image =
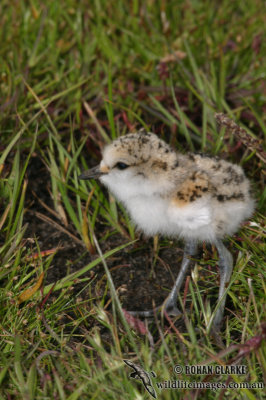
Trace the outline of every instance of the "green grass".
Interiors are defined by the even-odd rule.
[[[179,379],[186,382],[235,383],[247,382],[251,385],[266,379],[265,314],[265,255],[263,220],[266,192],[263,186],[263,164],[259,151],[265,132],[263,81],[265,75],[264,4],[261,0],[241,2],[225,0],[218,3],[207,1],[130,2],[97,0],[93,1],[40,2],[36,0],[13,2],[2,0],[0,6],[1,19],[0,74],[1,117],[0,194],[0,399],[133,399],[150,398],[138,380],[129,379],[130,371],[122,359],[129,359],[156,373],[153,383]],[[148,328],[132,326],[122,312],[119,292],[114,286],[107,266],[124,248],[133,257],[138,248],[150,252],[149,244],[142,244],[123,207],[97,183],[77,180],[81,169],[86,169],[98,163],[102,147],[116,137],[141,128],[151,129],[180,151],[196,150],[217,154],[242,165],[252,182],[257,204],[255,216],[230,241],[230,248],[237,259],[228,293],[230,303],[222,335],[226,350],[219,349],[208,334],[208,327],[214,307],[207,292],[217,293],[216,261],[205,248],[203,260],[198,260],[181,298],[191,302],[190,313],[184,310],[186,330],[178,330],[176,323],[157,320]],[[58,279],[51,279],[54,259],[60,252],[60,242],[54,239],[52,249],[44,248],[39,238],[38,225],[30,238],[28,232],[32,232],[30,214],[36,219],[38,213],[55,232],[67,234],[70,246],[76,244],[81,247],[77,269],[72,269],[73,259],[66,259],[61,269],[66,272]],[[190,389],[157,390],[158,398],[263,399],[263,390],[247,387],[243,389],[194,390]],[[175,365],[209,365],[232,364],[247,365],[248,374],[241,376],[176,375],[173,370]],[[249,147],[225,128],[218,129],[214,114],[222,111],[244,128],[253,144]],[[35,178],[51,197],[47,205],[37,191],[38,205],[42,201],[42,214],[33,209],[32,169],[37,158],[47,173],[35,171]],[[162,243],[166,248],[172,244],[161,238],[155,249],[151,263],[155,269]],[[105,272],[101,278],[94,274],[96,265],[102,265]],[[18,302],[24,292],[31,287],[32,291],[25,301]],[[110,243],[109,249],[102,253],[106,243]],[[105,310],[111,299],[111,310]],[[201,283],[208,280],[208,289]]]

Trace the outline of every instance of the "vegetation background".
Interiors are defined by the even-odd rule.
[[[0,174],[0,262],[0,399],[146,399],[150,398],[140,381],[128,378],[130,371],[122,359],[129,359],[157,375],[151,380],[159,398],[164,399],[241,399],[262,399],[264,392],[255,385],[266,380],[265,317],[264,208],[265,201],[262,141],[266,131],[264,115],[265,107],[265,3],[260,0],[233,1],[163,0],[132,1],[112,0],[75,1],[1,0],[0,93]],[[147,240],[136,232],[123,208],[98,183],[78,181],[79,172],[96,164],[100,159],[101,148],[115,137],[142,128],[151,130],[181,151],[204,151],[241,164],[250,180],[257,203],[256,213],[228,243],[236,263],[228,294],[228,299],[221,340],[225,347],[221,349],[208,333],[219,280],[215,250],[205,245],[185,286],[180,302],[184,309],[184,320],[156,320],[148,326],[122,312],[121,303],[126,310],[151,304],[152,297],[157,305],[170,289],[182,256],[181,243],[159,238]],[[234,364],[247,365],[246,375],[186,375],[184,370],[178,375],[174,373],[174,365],[221,365]],[[213,385],[212,389],[158,389],[156,383],[169,380]],[[223,112],[247,132],[217,127],[215,112]],[[222,383],[232,385],[232,389],[214,387]],[[245,388],[236,388],[245,381]]]

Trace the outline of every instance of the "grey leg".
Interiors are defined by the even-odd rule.
[[[187,241],[185,244],[184,255],[182,261],[181,267],[177,278],[173,287],[170,293],[162,305],[158,307],[154,310],[142,311],[131,311],[130,314],[136,316],[150,317],[154,315],[154,311],[161,310],[159,309],[165,310],[168,314],[176,316],[182,314],[179,310],[176,305],[177,304],[178,296],[181,287],[187,272],[189,266],[191,261],[190,257],[196,254],[197,248],[197,241]]]
[[[220,280],[219,295],[218,299],[220,303],[213,320],[211,329],[214,333],[220,331],[220,326],[222,321],[224,310],[226,299],[225,291],[230,281],[231,276],[233,268],[233,259],[231,254],[224,245],[221,240],[217,240],[215,243],[219,256],[219,260]]]
[[[178,298],[178,295],[183,282],[188,270],[189,264],[190,266],[191,261],[190,257],[194,255],[196,255],[195,254],[197,250],[197,242],[191,241],[187,241],[185,244],[184,255],[182,261],[181,267],[177,278],[173,287],[170,293],[164,303],[164,306],[165,310],[168,314],[175,315],[179,315],[180,313],[176,306]]]

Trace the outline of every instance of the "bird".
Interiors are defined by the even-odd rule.
[[[139,366],[132,362],[132,361],[124,359],[123,361],[130,367],[135,371],[130,374],[130,378],[136,379],[140,379],[142,382],[145,388],[152,397],[157,398],[157,396],[151,381],[149,374]],[[156,376],[154,372],[152,370],[151,374],[154,378]]]
[[[212,332],[220,332],[226,300],[226,289],[230,281],[233,268],[233,257],[222,241],[227,237],[234,234],[242,222],[250,217],[254,210],[254,202],[249,181],[246,177],[241,166],[218,157],[200,153],[185,153],[177,151],[154,133],[142,130],[134,133],[129,133],[116,139],[104,147],[100,164],[80,175],[78,179],[97,179],[124,205],[137,229],[141,231],[148,237],[159,235],[171,238],[180,238],[184,240],[184,251],[180,269],[173,287],[163,304],[163,310],[170,315],[180,315],[181,311],[177,308],[177,302],[181,287],[193,257],[197,254],[198,245],[203,242],[212,244],[216,247],[218,255],[218,265],[220,276],[220,281],[218,297],[218,305],[210,323]],[[138,311],[130,314],[146,317],[154,315],[154,310]],[[156,309],[162,309],[161,305]]]

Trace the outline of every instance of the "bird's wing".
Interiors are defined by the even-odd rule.
[[[178,225],[183,229],[197,229],[210,223],[211,219],[211,202],[210,202],[212,187],[208,176],[205,172],[199,171],[192,171],[182,183],[178,185],[176,189],[172,192],[169,209],[168,210],[169,216],[172,222]]]
[[[122,360],[130,367],[134,369],[138,374],[142,372],[143,370],[138,366],[131,361],[129,360],[124,360],[126,359]]]
[[[150,385],[150,386],[145,385],[146,390],[150,393],[152,397],[156,399],[157,397],[157,395],[154,388],[152,388],[154,387]]]
[[[199,170],[192,170],[181,183],[177,185],[175,190],[172,192],[173,198],[177,206],[182,207],[194,202],[198,199],[202,198],[203,196],[207,196],[211,191],[212,187],[209,176],[206,172]]]

